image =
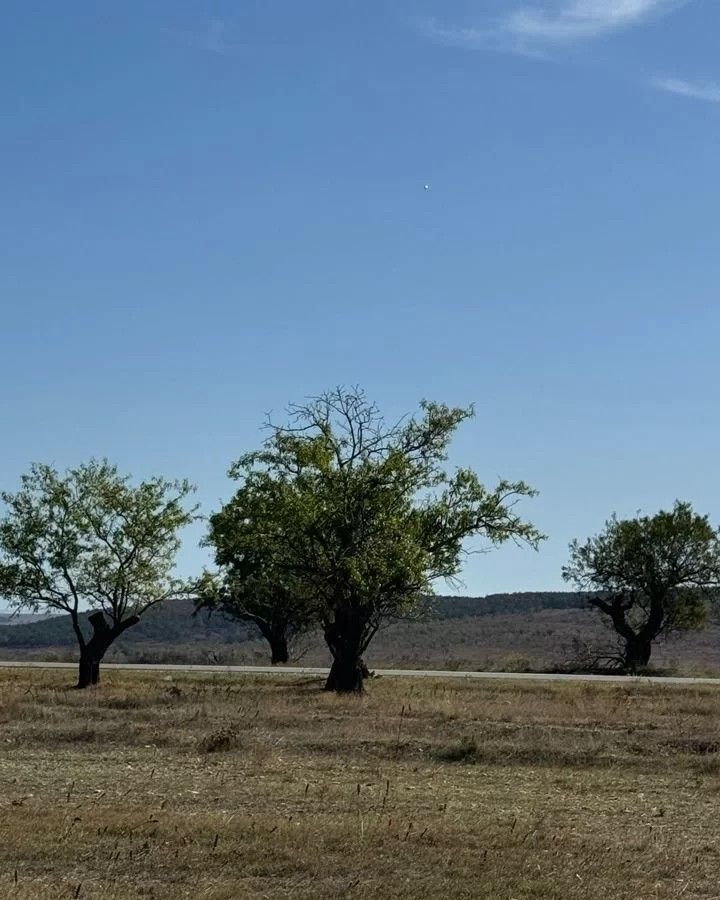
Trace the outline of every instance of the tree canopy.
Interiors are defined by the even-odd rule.
[[[659,511],[656,515],[621,520],[614,516],[606,523],[604,531],[581,544],[575,540],[570,547],[570,562],[563,568],[563,577],[582,590],[598,592],[588,602],[606,617],[624,644],[623,663],[627,670],[636,671],[649,664],[654,640],[702,626],[706,618],[710,592],[720,584],[720,536],[707,517],[695,513],[691,504],[677,501],[671,511]]]

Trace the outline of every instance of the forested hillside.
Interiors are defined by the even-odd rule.
[[[527,592],[525,593],[502,593],[488,595],[484,597],[442,596],[429,599],[427,612],[429,617],[439,619],[452,619],[478,616],[523,614],[545,610],[582,609],[586,604],[586,598],[583,594],[572,592]]]
[[[251,626],[228,620],[218,614],[203,613],[193,617],[193,604],[186,600],[178,600],[150,610],[137,625],[123,635],[122,644],[126,646],[147,643],[166,645],[222,644],[243,642],[256,636],[256,630]],[[521,615],[545,610],[577,609],[584,605],[583,595],[558,591],[533,593],[496,594],[485,597],[431,597],[420,615],[428,621],[502,615]],[[29,649],[75,646],[76,641],[68,616],[53,616],[36,622],[12,625],[0,625],[0,648]]]
[[[588,608],[584,595],[561,593],[499,594],[481,598],[461,597],[436,597],[429,601],[421,616],[388,624],[379,632],[367,657],[370,666],[380,668],[421,668],[518,671],[547,671],[573,667],[579,642],[613,648],[614,636]],[[225,620],[218,614],[193,617],[190,601],[180,601],[150,611],[139,625],[127,631],[110,649],[107,662],[245,665],[266,665],[269,661],[269,646],[251,627]],[[58,616],[27,624],[0,627],[0,659],[75,661],[78,648],[67,617]],[[705,674],[720,671],[720,626],[716,625],[657,647],[656,666],[680,674]],[[291,663],[308,665],[328,665],[328,653],[320,634],[314,633],[298,639],[292,646]]]
[[[138,624],[124,634],[122,640],[123,644],[129,644],[149,642],[168,645],[202,643],[239,642],[246,640],[252,631],[247,625],[227,620],[218,615],[201,614],[193,616],[193,603],[188,600],[178,600],[151,609],[143,616]],[[31,648],[76,646],[76,639],[68,616],[58,615],[27,624],[0,627],[0,648]],[[89,635],[91,630],[86,623],[83,628]]]

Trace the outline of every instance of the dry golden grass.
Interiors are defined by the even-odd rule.
[[[413,898],[520,900],[664,900],[720,897],[720,733],[720,694],[713,688],[376,680],[363,699],[325,695],[315,680],[170,676],[111,672],[100,689],[82,693],[65,689],[70,672],[0,672],[0,805],[0,897],[20,900],[166,898],[227,900],[289,897],[406,900]]]

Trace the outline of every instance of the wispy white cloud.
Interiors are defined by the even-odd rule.
[[[561,8],[551,11],[545,8],[521,8],[510,14],[504,24],[508,32],[519,37],[562,43],[601,36],[619,29],[639,24],[650,17],[667,11],[678,4],[673,0],[574,0]]]
[[[667,77],[669,78],[656,78],[651,81],[652,86],[660,90],[684,97],[714,103],[720,103],[720,82],[714,82],[695,83],[680,79]]]
[[[466,27],[446,26],[434,21],[424,23],[425,32],[441,41],[478,46],[488,45],[525,52],[601,37],[628,27],[639,25],[653,17],[667,13],[692,0],[556,0],[542,5],[520,6],[500,18]]]

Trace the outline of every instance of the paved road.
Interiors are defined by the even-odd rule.
[[[466,671],[375,669],[376,676],[391,677],[496,680],[505,680],[559,682],[604,682],[633,684],[692,685],[720,685],[720,679],[707,678],[653,677],[631,677],[619,675],[596,676],[591,675],[516,673],[483,672]],[[328,668],[298,667],[195,665],[147,664],[109,664],[103,664],[103,670],[115,670],[221,674],[325,677],[329,672]],[[77,665],[73,663],[22,661],[0,661],[0,668],[76,669]]]

